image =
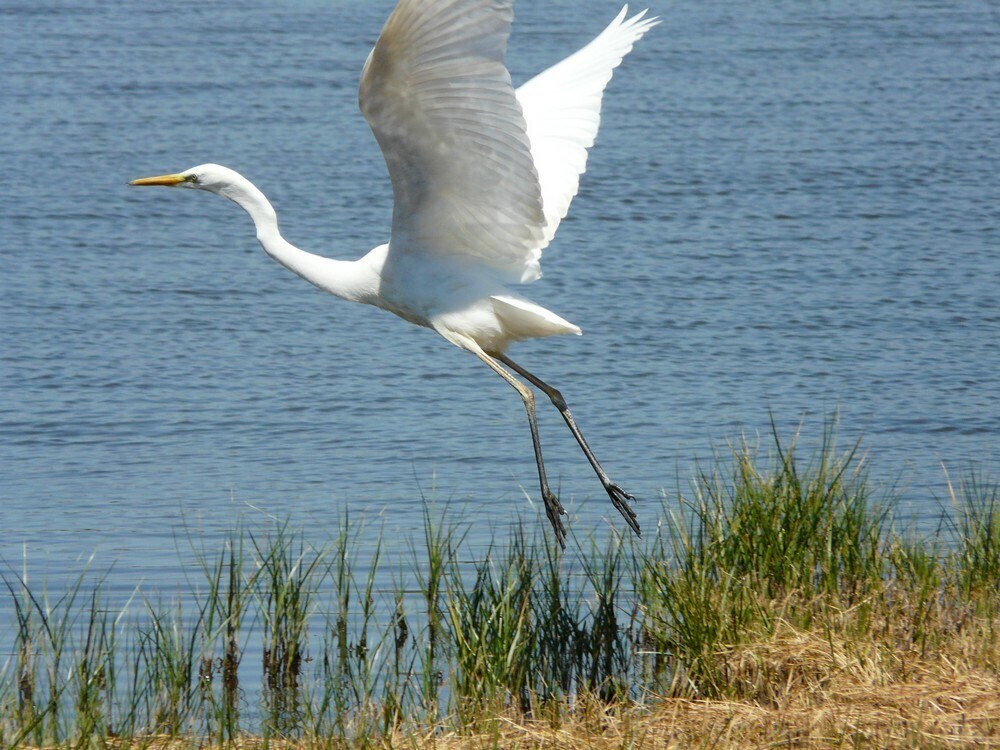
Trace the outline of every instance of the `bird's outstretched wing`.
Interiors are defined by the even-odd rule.
[[[550,242],[579,187],[579,176],[586,170],[587,149],[593,145],[599,128],[603,92],[615,69],[640,38],[659,21],[655,18],[646,18],[646,10],[626,19],[628,8],[627,4],[613,22],[587,46],[526,82],[515,92],[524,116],[534,164],[539,177],[545,221],[541,249]]]
[[[530,281],[539,276],[538,261],[546,232],[541,193],[523,118],[504,60],[514,0],[401,0],[386,24],[363,70],[359,96],[360,106],[381,147],[393,185],[394,206],[390,247],[437,256],[456,256],[490,268],[506,281]]]

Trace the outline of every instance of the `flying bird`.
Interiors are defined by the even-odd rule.
[[[192,188],[217,193],[235,202],[250,215],[263,250],[279,263],[321,289],[344,299],[383,308],[414,324],[432,329],[451,343],[472,353],[518,391],[526,408],[546,513],[560,545],[565,546],[564,508],[546,479],[531,384],[545,394],[559,411],[614,504],[637,535],[641,529],[629,503],[635,498],[611,481],[589,447],[560,393],[506,355],[509,344],[524,339],[582,332],[579,327],[509,288],[539,279],[541,252],[551,241],[575,194],[599,127],[603,91],[623,57],[658,20],[642,12],[628,17],[628,6],[588,45],[515,89],[504,62],[513,16],[513,0],[398,0],[366,62],[361,75],[359,104],[384,155],[392,185],[394,202],[389,240],[355,261],[336,260],[303,251],[282,238],[273,206],[259,189],[236,171],[216,164],[204,164],[179,173],[133,180],[130,185]]]

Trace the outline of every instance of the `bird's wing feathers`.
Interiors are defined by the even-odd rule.
[[[579,176],[586,170],[587,150],[593,145],[599,128],[603,92],[615,69],[633,46],[659,20],[645,17],[645,10],[627,19],[627,4],[615,20],[587,46],[533,78],[517,89],[516,94],[524,115],[534,163],[539,176],[545,220],[542,248],[550,242],[579,187]]]
[[[359,103],[382,149],[394,188],[393,245],[408,252],[457,257],[487,266],[506,281],[527,282],[540,277],[539,258],[567,212],[598,130],[603,92],[616,66],[657,20],[645,18],[646,10],[627,19],[628,5],[593,42],[514,90],[504,60],[513,15],[512,0],[401,0],[387,22],[362,72]]]
[[[391,244],[410,252],[459,257],[487,266],[507,281],[530,281],[539,276],[538,260],[545,233],[541,194],[524,122],[503,58],[512,20],[512,0],[401,0],[388,20],[363,70],[359,98],[361,108],[381,147],[392,180],[394,201]]]

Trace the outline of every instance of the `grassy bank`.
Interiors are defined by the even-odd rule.
[[[345,520],[332,543],[320,549],[288,525],[263,533],[235,529],[220,552],[201,553],[200,580],[180,603],[137,597],[125,608],[106,608],[101,583],[80,583],[56,599],[26,584],[24,574],[8,568],[2,577],[16,614],[14,652],[0,672],[0,743],[4,746],[201,746],[206,745],[344,747],[714,747],[789,746],[976,747],[1000,743],[1000,490],[973,475],[956,484],[939,532],[923,537],[894,527],[893,498],[875,496],[856,452],[837,452],[830,435],[807,457],[775,439],[765,453],[743,445],[696,477],[689,490],[664,500],[660,524],[643,539],[585,543],[563,555],[545,533],[546,524],[520,524],[470,561],[462,524],[427,511],[422,539],[405,551],[361,543],[356,528]]]

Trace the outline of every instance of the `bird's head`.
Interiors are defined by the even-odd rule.
[[[130,182],[131,186],[157,186],[191,188],[206,190],[212,192],[224,194],[226,189],[244,181],[238,173],[226,167],[216,164],[203,164],[179,173],[137,179]]]
[[[216,193],[236,203],[249,213],[255,222],[264,221],[276,224],[276,217],[273,209],[263,194],[248,180],[232,169],[216,164],[208,163],[191,168],[183,172],[133,180],[129,184],[133,186],[158,186],[192,188]]]

